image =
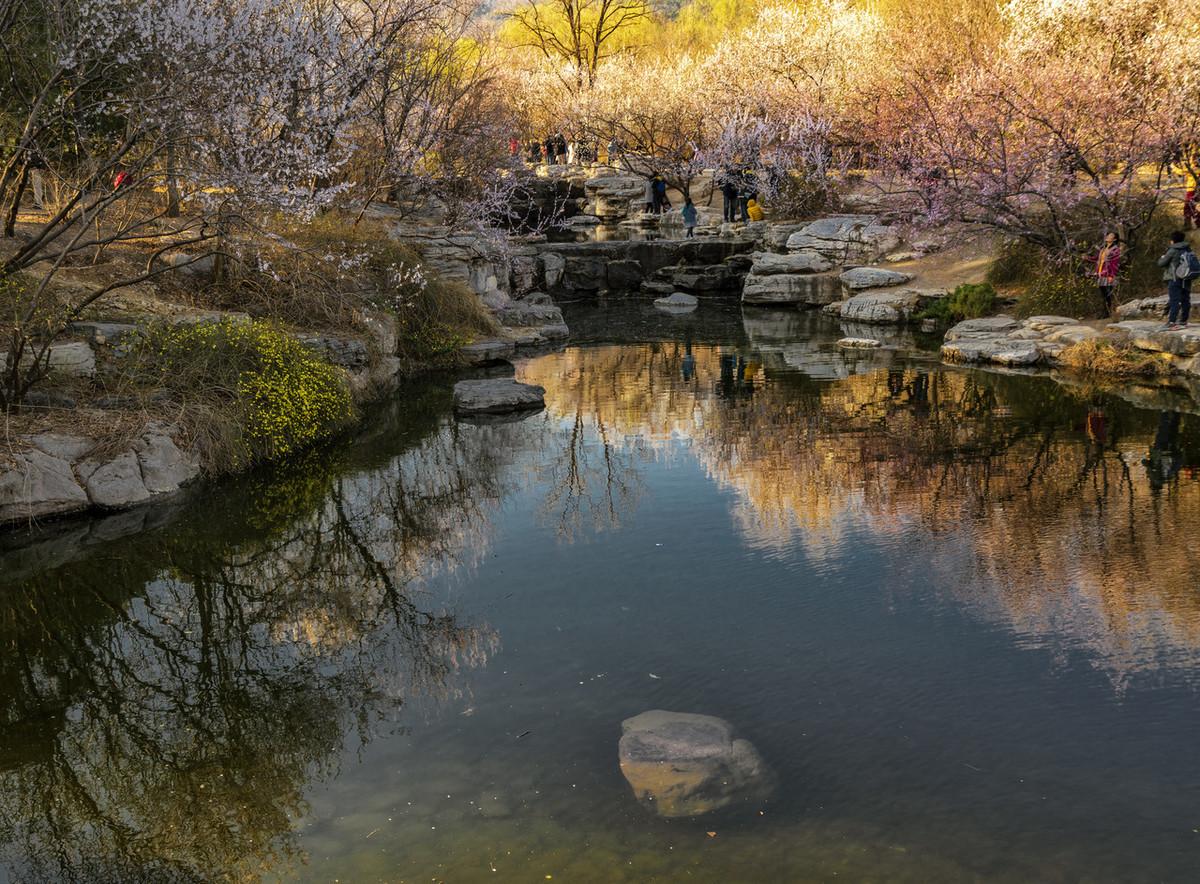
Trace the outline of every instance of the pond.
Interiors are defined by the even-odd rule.
[[[839,327],[817,315],[740,311],[706,303],[692,316],[670,316],[627,304],[568,308],[572,345],[517,364],[517,376],[546,386],[546,411],[519,421],[471,425],[450,416],[449,379],[421,383],[375,411],[361,433],[286,466],[196,488],[164,505],[5,539],[0,555],[0,881],[598,881],[1192,881],[1200,856],[1200,556],[1200,418],[1047,378],[944,368],[916,339],[870,353],[838,350]],[[623,720],[652,709],[720,716],[755,746],[774,784],[700,817],[664,818],[636,798],[617,761]]]

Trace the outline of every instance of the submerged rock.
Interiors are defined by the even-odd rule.
[[[719,718],[703,715],[652,710],[623,721],[619,750],[620,767],[638,799],[664,818],[696,816],[722,808],[736,801],[765,798],[771,792],[772,780],[769,770],[751,743],[743,739],[734,739],[732,725]]]
[[[654,304],[656,308],[670,312],[691,312],[697,308],[699,301],[696,296],[681,292],[676,292],[667,297],[655,299]]]
[[[458,412],[464,414],[494,414],[544,408],[544,387],[521,383],[511,379],[500,378],[496,379],[468,380],[456,383],[454,389],[455,407]]]

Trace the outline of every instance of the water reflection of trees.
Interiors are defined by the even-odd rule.
[[[5,588],[0,596],[0,858],[7,852],[31,880],[180,880],[251,877],[269,868],[276,874],[299,861],[291,836],[293,822],[304,813],[305,784],[328,774],[349,733],[364,741],[381,729],[395,727],[403,705],[419,698],[441,698],[462,691],[460,672],[485,663],[499,639],[488,627],[470,623],[421,592],[421,579],[440,569],[470,566],[486,547],[490,509],[495,505],[516,428],[458,428],[447,425],[402,454],[365,465],[339,462],[340,453],[324,453],[284,474],[252,480],[240,491],[197,503],[186,518],[110,549],[99,545],[70,563]]]
[[[1200,521],[1200,485],[1180,469],[1187,447],[1162,435],[1196,433],[1186,418],[1168,423],[1113,398],[1092,404],[1047,379],[915,368],[873,371],[817,385],[800,374],[769,374],[751,356],[739,362],[739,396],[727,396],[720,348],[694,347],[686,370],[684,345],[569,350],[530,366],[525,373],[547,388],[548,409],[558,415],[586,415],[615,435],[653,441],[684,435],[713,479],[738,493],[733,518],[748,542],[771,549],[801,543],[811,557],[821,557],[865,531],[877,538],[922,531],[930,545],[917,568],[946,569],[937,585],[1027,637],[1088,647],[1099,664],[1116,677],[1182,656],[1190,666],[1200,645],[1200,599],[1191,590],[1200,578],[1200,563],[1182,541]]]

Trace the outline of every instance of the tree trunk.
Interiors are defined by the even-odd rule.
[[[166,216],[172,218],[177,218],[180,214],[180,200],[177,176],[175,146],[173,142],[169,141],[166,148],[166,177],[167,199]]]
[[[21,169],[15,190],[4,225],[4,237],[11,238],[15,235],[15,225],[21,201],[28,182],[30,167],[26,162]]]

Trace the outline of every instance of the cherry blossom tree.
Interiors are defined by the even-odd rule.
[[[335,0],[296,4],[273,0],[173,0],[134,4],[121,0],[35,0],[28,4],[0,0],[0,52],[12,90],[5,100],[3,122],[12,139],[0,154],[0,202],[15,216],[34,168],[53,182],[56,197],[34,229],[0,259],[0,284],[7,344],[0,407],[14,407],[47,370],[51,342],[90,305],[113,290],[147,280],[167,269],[156,259],[169,249],[213,243],[234,223],[278,212],[308,215],[331,203],[348,185],[338,178],[353,152],[352,130],[362,113],[361,97],[381,68],[387,52],[428,7],[428,0],[380,0],[343,6]],[[51,282],[70,260],[119,243],[149,245],[145,267],[85,293],[62,297]]]
[[[1147,0],[1036,0],[1006,5],[1000,14],[1005,34],[993,53],[974,55],[948,76],[912,66],[899,53],[893,61],[898,92],[880,113],[876,138],[884,165],[912,185],[918,219],[935,224],[953,220],[989,225],[1060,255],[1072,254],[1084,239],[1095,239],[1103,230],[1116,230],[1134,242],[1160,202],[1167,164],[1179,139],[1168,60],[1174,52],[1163,54],[1177,19],[1175,13]]]

